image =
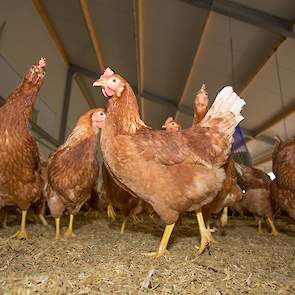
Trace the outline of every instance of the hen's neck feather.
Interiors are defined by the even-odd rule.
[[[71,133],[64,144],[57,149],[60,150],[61,150],[65,148],[72,147],[73,147],[79,144],[85,140],[97,136],[98,131],[91,126],[88,126],[84,124],[77,124],[76,126]]]
[[[35,103],[36,97],[40,87],[33,85],[24,79],[21,83],[7,98],[5,103],[3,107],[3,111],[1,117],[13,118],[13,120],[28,120],[32,117],[33,107]]]
[[[117,132],[121,134],[132,134],[136,133],[136,131],[142,127],[147,127],[144,123],[140,118],[139,114],[137,101],[134,93],[132,89],[127,82],[125,89],[120,97],[115,96],[110,99],[107,110],[107,117],[106,121],[112,122],[116,127]]]

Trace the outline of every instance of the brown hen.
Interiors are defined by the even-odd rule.
[[[242,193],[237,183],[237,178],[233,160],[231,155],[224,166],[226,176],[221,190],[213,201],[206,205],[202,208],[203,214],[208,228],[210,228],[210,219],[213,214],[218,214],[222,213],[220,220],[221,225],[224,226],[227,224],[227,216],[228,206],[232,206],[233,204],[241,199]],[[208,110],[209,102],[208,94],[206,90],[205,84],[203,84],[201,88],[198,92],[195,98],[194,105],[194,114],[193,127],[200,123],[205,116]]]
[[[235,127],[242,119],[240,112],[245,102],[234,93],[231,87],[225,87],[217,96],[215,102],[202,121],[195,127],[171,133],[147,128],[139,116],[138,107],[135,95],[129,84],[120,76],[115,74],[108,68],[102,76],[93,85],[103,87],[103,94],[109,97],[106,121],[101,133],[101,148],[105,164],[111,174],[122,187],[130,191],[137,196],[152,205],[156,212],[167,225],[161,242],[158,251],[152,255],[158,256],[164,254],[175,223],[182,212],[197,210],[197,214],[201,236],[201,248],[205,248],[208,243],[208,236],[209,232],[205,227],[200,208],[213,200],[221,188],[225,177],[225,173],[223,167],[229,155]]]
[[[241,186],[245,191],[244,195],[239,203],[241,209],[247,211],[251,213],[258,218],[258,233],[261,234],[262,233],[261,222],[261,217],[266,218],[270,225],[272,230],[272,235],[276,236],[278,233],[273,221],[273,206],[271,198],[270,189],[271,180],[267,174],[261,170],[243,165],[239,164],[235,165],[240,176]]]
[[[291,218],[295,221],[295,136],[288,140],[284,143],[280,138],[276,138],[277,142],[274,149],[273,156],[273,172],[276,177],[273,181],[271,185],[271,195],[277,206],[282,210],[286,211]]]
[[[55,219],[56,223],[56,239],[61,239],[60,228],[60,217],[66,209],[70,215],[70,219],[68,228],[66,232],[66,237],[70,239],[73,235],[73,223],[74,215],[78,213],[81,207],[90,197],[91,192],[97,180],[99,172],[99,166],[97,158],[98,142],[98,132],[102,125],[105,118],[105,114],[104,109],[99,108],[88,111],[85,115],[81,116],[72,132],[69,136],[64,144],[58,148],[55,152],[51,154],[48,165],[48,183],[45,189],[49,208],[51,213]]]
[[[32,66],[23,79],[18,88],[9,95],[5,103],[0,109],[0,207],[12,205],[18,207],[22,212],[22,216],[21,227],[15,236],[21,239],[27,239],[26,224],[26,219],[27,211],[32,204],[38,202],[41,196],[40,161],[38,148],[29,128],[29,121],[31,117],[37,94],[44,80],[46,63],[44,58],[41,58],[37,64]]]

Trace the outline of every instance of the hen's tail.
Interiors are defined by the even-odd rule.
[[[233,90],[232,86],[227,86],[222,89],[217,95],[213,104],[207,113],[205,117],[205,119],[210,117],[217,116],[230,112],[234,114],[235,116],[235,126],[241,121],[245,118],[241,115],[241,111],[244,105],[245,105],[245,101],[238,96]]]
[[[220,91],[216,97],[214,102],[204,118],[200,123],[201,127],[206,127],[213,128],[218,131],[230,141],[227,143],[232,143],[232,137],[236,127],[239,122],[243,120],[243,116],[241,115],[241,111],[244,105],[245,105],[245,101],[242,99],[234,92],[232,87],[227,86]]]

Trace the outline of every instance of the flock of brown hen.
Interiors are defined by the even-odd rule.
[[[278,234],[273,221],[277,211],[284,211],[295,221],[295,136],[284,143],[278,138],[273,154],[273,171],[276,177],[273,183],[266,173],[255,168],[235,163],[231,155],[231,148],[235,128],[242,119],[241,111],[245,103],[230,87],[225,87],[218,93],[212,106],[208,108],[208,96],[204,84],[195,97],[195,114],[191,128],[184,129],[170,116],[162,127],[166,130],[156,130],[146,126],[140,117],[136,97],[128,82],[109,68],[103,74],[92,86],[100,86],[105,97],[109,98],[105,109],[99,108],[90,110],[81,116],[65,143],[50,155],[48,160],[41,159],[37,145],[30,131],[29,124],[37,94],[41,87],[45,76],[46,61],[42,57],[37,64],[32,66],[16,90],[9,95],[5,103],[0,109],[0,208],[4,216],[12,208],[18,208],[22,214],[20,230],[15,234],[16,238],[27,239],[26,222],[27,212],[31,206],[43,224],[48,225],[43,213],[47,207],[55,219],[56,231],[56,240],[61,238],[60,218],[66,210],[69,215],[69,224],[65,234],[68,239],[73,238],[73,225],[74,217],[81,209],[86,210],[90,207],[107,210],[108,216],[114,220],[119,212],[123,217],[121,232],[123,234],[127,218],[132,217],[137,223],[144,214],[153,218],[157,215],[166,225],[158,250],[149,254],[157,257],[165,254],[170,236],[179,217],[186,212],[195,212],[200,230],[200,244],[198,254],[202,253],[214,241],[210,221],[213,216],[218,216],[220,226],[226,226],[228,206],[240,212],[248,212],[258,218],[259,232],[262,233],[261,218],[266,218],[274,235]],[[97,155],[100,144],[104,162],[99,164]],[[102,177],[103,185],[99,187],[98,182]]]

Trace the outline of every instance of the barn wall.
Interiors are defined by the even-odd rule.
[[[0,52],[1,56],[0,69],[1,82],[0,91],[1,96],[6,97],[18,84],[21,78],[30,66],[42,56],[46,57],[48,62],[46,80],[40,91],[35,107],[38,112],[37,124],[44,129],[50,134],[58,139],[60,125],[67,68],[56,47],[49,35],[40,17],[37,13],[31,1],[17,1],[17,6],[15,1],[2,0],[0,12],[0,27],[5,20],[6,24],[0,36]]]

